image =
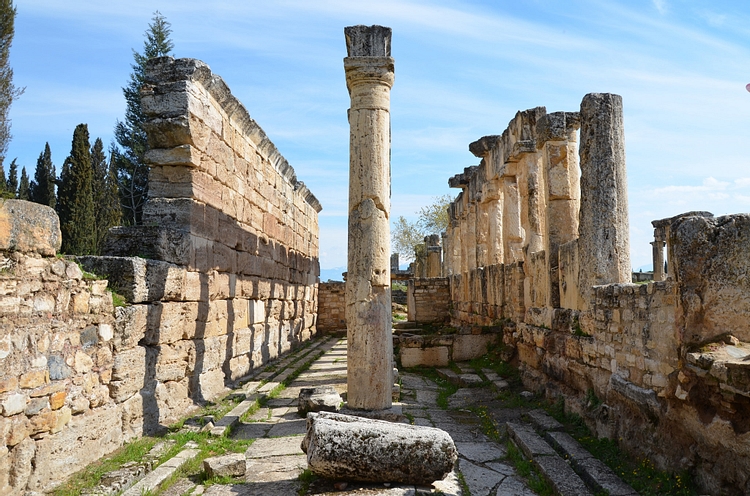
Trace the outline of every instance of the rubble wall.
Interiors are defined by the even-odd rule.
[[[28,489],[39,491],[48,488],[75,471],[119,447],[123,441],[121,410],[110,393],[115,361],[116,310],[105,280],[99,280],[83,272],[75,261],[53,256],[60,247],[61,236],[57,216],[51,208],[19,200],[0,201],[0,297],[0,494],[21,495]]]
[[[485,137],[469,145],[481,163],[449,179],[450,186],[462,189],[449,208],[450,223],[446,236],[445,268],[450,280],[451,322],[455,327],[505,326],[503,341],[515,354],[525,385],[553,399],[565,399],[566,408],[581,414],[595,434],[618,439],[622,447],[636,455],[649,458],[664,470],[692,472],[704,492],[712,494],[746,494],[750,489],[750,365],[750,334],[749,327],[750,215],[742,214],[715,218],[707,212],[693,212],[655,222],[654,258],[660,268],[665,262],[660,248],[666,240],[668,273],[647,284],[630,284],[630,264],[626,253],[627,227],[624,155],[620,97],[614,95],[585,96],[582,111],[547,114],[543,107],[519,112],[502,135]],[[578,161],[576,130],[586,128]],[[581,179],[599,184],[582,191]]]

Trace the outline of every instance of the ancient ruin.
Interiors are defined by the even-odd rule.
[[[390,408],[392,404],[392,367],[390,247],[390,92],[394,79],[394,62],[390,55],[391,29],[380,26],[353,26],[345,29],[348,56],[344,60],[347,85],[351,99],[349,112],[350,132],[349,220],[346,307],[348,354],[348,406],[355,409],[380,410]]]
[[[142,104],[148,120],[151,195],[144,210],[145,225],[112,229],[105,257],[80,257],[79,262],[87,270],[107,279],[84,275],[75,261],[54,257],[60,246],[59,222],[52,209],[21,201],[6,201],[0,209],[0,261],[4,269],[0,276],[0,358],[2,362],[0,431],[4,440],[0,457],[0,494],[22,494],[25,489],[45,492],[85,466],[140,435],[158,433],[201,404],[225,394],[238,379],[316,335],[318,256],[318,213],[322,207],[221,79],[199,60],[164,58],[150,61]],[[110,288],[124,297],[130,305],[114,308]]]
[[[394,339],[402,366],[454,366],[439,372],[463,388],[448,401],[458,409],[487,383],[496,392],[509,384],[490,370],[477,371],[461,363],[486,353],[488,345],[502,343],[502,359],[517,364],[525,387],[581,415],[592,431],[669,471],[689,470],[702,490],[712,494],[745,494],[750,489],[750,214],[715,216],[697,211],[653,221],[653,282],[631,284],[623,102],[617,94],[586,94],[578,111],[548,113],[543,106],[518,112],[502,134],[482,137],[468,147],[481,162],[448,179],[450,186],[461,190],[450,206],[448,232],[425,239],[425,258],[408,284],[408,326],[450,324],[450,334],[391,334],[391,275],[406,277],[389,253],[390,163],[389,97],[393,76],[389,28],[356,26],[345,29],[348,55],[344,62],[350,98],[349,264],[346,283],[318,283],[318,215],[321,205],[221,79],[199,60],[164,57],[149,61],[142,97],[149,141],[150,193],[142,226],[112,228],[103,257],[59,257],[60,225],[53,209],[20,200],[0,201],[0,494],[19,495],[51,491],[76,471],[143,435],[158,434],[208,401],[221,399],[252,373],[260,377],[222,419],[196,427],[223,436],[234,427],[258,440],[247,453],[206,460],[206,474],[260,474],[267,453],[285,457],[275,473],[301,471],[301,422],[283,422],[270,405],[255,418],[265,430],[241,420],[258,398],[305,370],[306,360],[322,362],[294,386],[310,394],[294,410],[338,410],[345,391],[349,414],[392,407]],[[435,489],[461,492],[453,465],[458,452],[461,474],[487,494],[531,494],[504,459],[503,447],[474,428],[468,413],[457,418],[437,407],[438,387],[425,377],[403,373],[402,390],[414,407],[414,423],[432,431],[333,414],[311,416],[304,460],[321,473],[353,480],[396,480],[423,485],[449,474]],[[568,464],[529,426],[508,420],[507,432],[526,455],[566,471],[588,464],[593,472],[609,470],[570,440],[543,411],[529,411],[530,421],[572,460]],[[608,472],[609,485],[571,484],[573,494],[587,494],[590,489],[630,495],[634,490]],[[318,333],[347,331],[346,343],[327,336],[299,350]],[[189,447],[174,458],[189,459],[199,451]],[[140,494],[147,486],[140,481],[124,494]],[[259,370],[274,359],[282,371]],[[379,435],[385,445],[362,441]]]

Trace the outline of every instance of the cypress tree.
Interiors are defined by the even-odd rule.
[[[21,173],[18,190],[18,199],[22,200],[31,201],[30,189],[30,185],[28,176],[25,167],[23,167]]]
[[[62,237],[62,252],[69,254],[83,255],[96,253],[96,234],[95,211],[92,190],[93,174],[88,130],[86,124],[79,124],[74,131],[71,153],[65,162],[61,176],[58,200],[58,214],[60,218]]]
[[[1,163],[0,165],[0,198],[10,198],[10,197],[6,190],[7,188],[7,184],[6,175],[3,167]]]
[[[93,179],[93,186],[92,191],[94,204],[96,205],[95,220],[96,227],[95,232],[96,254],[101,253],[101,249],[109,228],[119,224],[121,219],[121,210],[119,200],[119,191],[117,185],[116,169],[113,165],[113,160],[108,164],[103,148],[103,143],[101,139],[97,138],[91,150],[91,155]]]
[[[144,162],[143,158],[148,146],[146,134],[143,127],[145,120],[141,107],[140,92],[145,76],[145,64],[151,58],[168,55],[172,52],[174,46],[169,37],[171,33],[171,24],[156,10],[146,31],[143,52],[139,53],[133,50],[134,62],[129,83],[123,90],[127,105],[124,123],[118,120],[115,127],[115,138],[121,149],[116,155],[120,190],[124,220],[126,224],[140,224],[142,220],[142,210],[148,194],[148,168]]]
[[[10,66],[9,61],[10,48],[14,37],[14,24],[16,13],[12,0],[0,0],[0,167],[4,161],[11,138],[11,122],[9,116],[10,108],[14,100],[22,95],[24,88],[17,88],[13,83],[13,70]]]
[[[6,184],[6,191],[14,197],[17,197],[18,187],[17,162],[15,158],[10,164]]]
[[[55,208],[56,207],[55,180],[56,171],[51,159],[51,151],[48,143],[46,143],[45,148],[38,158],[34,175],[34,179],[31,183],[30,188],[32,201]]]

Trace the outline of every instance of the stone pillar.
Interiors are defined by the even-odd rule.
[[[537,123],[537,146],[543,151],[545,181],[547,193],[546,251],[548,255],[550,285],[548,295],[548,306],[556,308],[561,307],[559,267],[559,247],[578,237],[578,223],[580,195],[578,156],[576,137],[576,132],[579,127],[579,116],[577,112],[555,112],[544,116]]]
[[[390,90],[394,81],[394,60],[390,57],[391,29],[380,26],[354,26],[345,28],[347,56],[344,60],[347,85],[351,100],[349,112],[350,134],[350,175],[349,198],[347,302],[347,399],[349,409],[378,410],[390,408],[392,404],[392,342],[389,256],[390,252],[389,214],[390,208]]]
[[[524,237],[524,233],[521,223],[521,211],[518,187],[515,176],[505,176],[503,186],[503,212],[502,216],[503,222],[504,255],[505,263],[509,264],[523,259],[522,249]]]
[[[441,276],[442,267],[442,249],[440,245],[440,236],[435,234],[436,235],[430,235],[424,238],[427,258],[426,257],[425,278],[435,278]]]
[[[400,270],[399,265],[399,254],[394,252],[391,256],[390,261],[390,265],[391,273],[397,272]]]
[[[593,285],[631,282],[627,189],[622,102],[621,95],[593,93],[585,96],[581,104],[580,119],[580,159],[581,173],[580,186],[581,194],[579,222],[579,287],[583,300],[583,309],[588,309]]]
[[[651,243],[653,248],[653,281],[662,281],[666,279],[664,253],[664,249],[666,242],[666,226],[662,225],[655,225],[654,234],[655,241]],[[653,222],[656,224],[657,220]]]

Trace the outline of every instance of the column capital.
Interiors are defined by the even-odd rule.
[[[344,65],[347,85],[350,95],[354,88],[360,85],[386,85],[388,89],[392,88],[395,78],[394,71],[394,58],[384,56],[380,57],[348,57],[344,58]]]

